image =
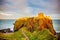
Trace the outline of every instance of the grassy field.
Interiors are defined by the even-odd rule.
[[[45,29],[41,31],[37,31],[37,30],[32,33],[28,31],[24,28],[17,31],[17,32],[5,34],[1,36],[0,34],[0,38],[2,39],[11,40],[57,40],[57,37],[56,37],[49,32],[49,30]]]

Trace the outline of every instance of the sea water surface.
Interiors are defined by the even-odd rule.
[[[13,30],[14,26],[13,23],[14,25],[15,20],[13,19],[0,19],[0,30],[3,29],[11,28],[9,29]]]
[[[15,19],[6,19],[4,20],[0,20],[0,30],[3,29],[11,28],[9,29],[13,30],[14,26],[13,24],[15,21]],[[57,19],[53,20],[53,26],[56,31],[60,31],[60,20],[55,20]]]

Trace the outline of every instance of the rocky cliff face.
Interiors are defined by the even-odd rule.
[[[29,30],[31,32],[35,31],[36,30],[40,30],[40,31],[44,29],[44,28],[48,29],[51,33],[55,35],[56,34],[54,29],[53,26],[51,18],[48,16],[44,16],[43,13],[39,13],[37,17],[30,17],[26,18],[28,17],[24,18],[19,18],[19,19],[15,21],[14,26],[14,31],[16,31],[23,27],[26,27],[28,31]]]

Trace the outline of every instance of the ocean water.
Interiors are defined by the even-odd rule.
[[[60,20],[55,20],[57,19],[53,20],[53,25],[54,29],[58,32],[60,32]]]
[[[1,29],[5,29],[10,28],[12,31],[14,27],[13,23],[16,21],[12,19],[3,19],[5,20],[0,20],[0,31]]]
[[[16,21],[12,19],[11,20],[7,19],[5,20],[0,20],[0,31],[2,29],[11,28],[12,31],[14,27],[13,23]],[[60,31],[60,20],[53,20],[53,26],[56,31]]]

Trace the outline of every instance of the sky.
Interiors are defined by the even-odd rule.
[[[42,12],[46,15],[52,16],[50,17],[53,19],[60,19],[60,1],[58,0],[0,0],[0,19],[14,19],[22,17],[26,17],[35,16],[40,12]]]

